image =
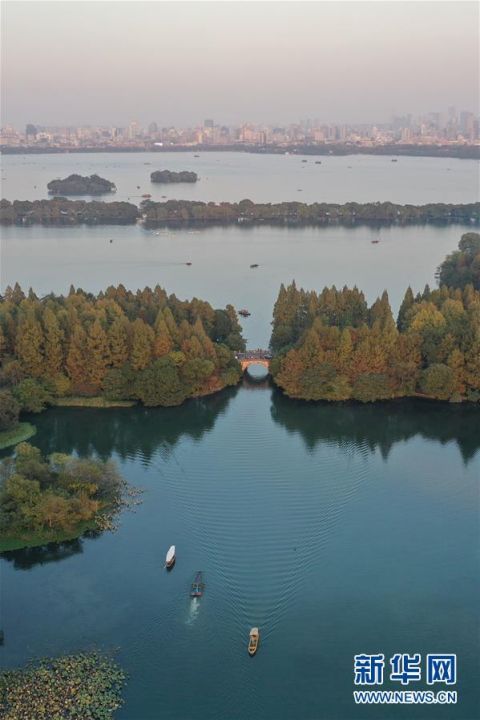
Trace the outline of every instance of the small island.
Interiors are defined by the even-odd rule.
[[[84,652],[55,658],[45,658],[30,662],[23,668],[12,670],[6,670],[0,673],[0,716],[5,720],[14,720],[66,718],[88,718],[92,720],[112,720],[113,714],[123,703],[122,693],[126,678],[125,674],[118,664],[109,657],[96,652]]]
[[[113,529],[113,519],[118,512],[130,502],[127,498],[134,495],[134,491],[127,491],[127,486],[113,462],[94,459],[81,459],[74,456],[56,453],[47,458],[43,458],[38,448],[24,442],[17,445],[15,457],[5,458],[0,464],[0,551],[32,547],[79,537],[87,530],[103,531]]]
[[[164,184],[173,183],[195,183],[198,179],[197,173],[192,171],[183,171],[177,172],[166,170],[159,170],[151,173],[150,178],[152,183],[160,183]]]
[[[49,182],[47,186],[50,195],[87,195],[94,196],[112,193],[116,191],[116,187],[114,183],[95,174],[88,176],[82,176],[77,174],[73,174],[63,179],[56,179]]]

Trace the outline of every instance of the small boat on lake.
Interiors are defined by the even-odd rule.
[[[192,265],[192,262],[186,262],[185,265],[190,266]]]
[[[377,239],[375,240],[376,239],[370,241],[372,242],[370,243],[375,244],[377,244],[381,241]]]
[[[255,263],[253,264],[252,265],[251,263],[250,268],[255,268],[259,267],[259,264]]]
[[[142,196],[140,197],[145,198],[151,198],[151,194],[145,193],[147,194],[142,194]]]
[[[251,629],[249,637],[248,652],[250,656],[254,656],[257,651],[259,642],[259,629],[255,627]]]
[[[247,309],[243,308],[238,311],[239,314],[244,317],[249,317],[251,314]]]
[[[205,585],[203,581],[203,575],[202,571],[198,571],[195,576],[194,580],[191,586],[190,596],[193,598],[197,598],[202,596],[204,591]]]
[[[168,569],[172,568],[175,562],[176,558],[176,549],[174,545],[172,545],[169,549],[166,555],[165,563],[165,567]]]

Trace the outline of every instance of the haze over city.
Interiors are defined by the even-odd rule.
[[[50,125],[108,124],[125,126],[134,118],[145,125],[154,120],[164,125],[192,126],[208,116],[225,125],[244,122],[273,123],[297,122],[300,117],[316,117],[322,122],[360,123],[385,121],[398,114],[431,112],[453,106],[478,113],[478,70],[479,6],[474,2],[379,3],[375,2],[264,3],[124,2],[5,2],[2,6],[2,124],[24,125],[29,122]]]

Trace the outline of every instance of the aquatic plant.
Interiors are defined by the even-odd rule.
[[[23,669],[7,670],[0,674],[0,716],[5,720],[87,720],[108,720],[113,718],[113,713],[123,704],[122,693],[126,678],[125,673],[112,659],[97,652],[89,652],[55,658],[46,658],[30,663]]]

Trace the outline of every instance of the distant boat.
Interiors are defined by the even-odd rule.
[[[151,198],[151,194],[142,194],[142,196],[140,197],[145,198]]]
[[[321,161],[315,161],[315,164],[322,164]]]
[[[254,263],[250,265],[250,268],[255,268],[259,267],[259,264],[255,263]]]
[[[190,266],[192,265],[192,262],[186,262],[185,265]]]
[[[203,581],[203,575],[202,571],[198,571],[195,576],[194,580],[191,586],[190,596],[194,598],[200,597],[203,595],[205,584]]]
[[[139,189],[140,189],[141,186],[136,186],[138,190]]]
[[[251,314],[248,310],[244,308],[244,309],[239,310],[238,312],[241,316],[246,317],[250,316]]]
[[[308,161],[306,159],[302,159],[301,163],[302,162],[303,163],[307,163]]]
[[[373,244],[377,244],[381,241],[377,239],[378,240],[371,240],[371,243]]]
[[[199,158],[200,156],[197,154],[194,155],[195,158]]]
[[[176,550],[174,545],[172,545],[169,549],[166,555],[165,564],[165,565],[167,569],[171,568],[174,564],[176,559]]]
[[[249,636],[248,652],[250,656],[254,656],[257,651],[259,642],[259,629],[255,627],[251,629]]]
[[[394,158],[393,159],[392,157],[391,162],[398,162],[398,159]]]

